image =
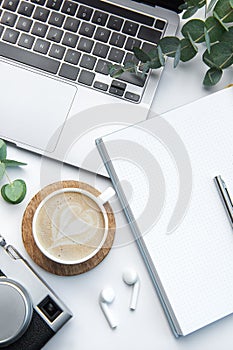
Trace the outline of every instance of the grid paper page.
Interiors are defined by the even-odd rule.
[[[106,148],[111,159],[118,178],[122,183],[128,201],[153,262],[167,297],[184,336],[212,322],[233,312],[233,232],[213,180],[214,176],[221,175],[226,182],[231,193],[233,193],[233,111],[233,89],[228,89],[167,113],[163,117],[175,130],[184,143],[191,162],[192,174],[192,193],[190,202],[184,218],[173,233],[167,234],[167,227],[177,201],[179,190],[179,173],[174,159],[166,144],[152,134],[157,135],[158,131],[155,118],[107,136],[103,138]],[[145,156],[140,151],[138,145],[145,150]],[[126,152],[125,141],[130,145]],[[117,139],[116,143],[110,142]]]

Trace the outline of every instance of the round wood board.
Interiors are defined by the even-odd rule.
[[[101,194],[98,190],[85,183],[69,180],[71,181],[63,181],[54,183],[45,187],[34,196],[29,203],[24,213],[22,223],[22,238],[26,250],[34,262],[44,269],[54,274],[62,276],[68,276],[80,274],[89,271],[100,263],[108,254],[113,244],[115,233],[115,218],[111,206],[107,202],[104,206],[107,212],[109,224],[109,228],[108,235],[102,248],[91,258],[85,262],[73,265],[69,265],[57,263],[51,260],[44,255],[42,253],[36,245],[32,232],[32,222],[35,211],[42,200],[51,193],[62,188],[80,188],[88,191],[97,196]]]

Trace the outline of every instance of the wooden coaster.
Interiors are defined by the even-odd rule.
[[[22,223],[22,236],[24,245],[27,252],[35,263],[42,267],[44,269],[52,273],[63,276],[68,276],[80,274],[89,271],[100,263],[108,254],[112,246],[115,234],[115,218],[109,203],[103,204],[107,212],[109,224],[109,228],[108,235],[103,246],[96,255],[85,262],[74,265],[69,265],[57,263],[51,260],[44,255],[42,253],[36,245],[32,232],[32,222],[35,211],[42,200],[51,193],[59,189],[66,188],[80,188],[88,191],[97,196],[101,194],[98,190],[87,184],[80,182],[70,180],[72,181],[61,181],[47,186],[36,194],[31,200],[24,213]]]

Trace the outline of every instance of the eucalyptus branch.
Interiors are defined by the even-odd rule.
[[[221,79],[224,69],[233,65],[233,0],[211,0],[207,8],[207,0],[187,0],[179,7],[183,11],[183,19],[187,19],[195,14],[197,10],[205,6],[206,19],[190,19],[184,24],[181,30],[182,38],[174,36],[163,37],[154,48],[148,52],[136,47],[133,49],[134,55],[134,59],[125,63],[124,66],[111,66],[110,71],[110,75],[115,78],[120,76],[123,72],[130,72],[133,74],[145,74],[151,69],[158,69],[164,65],[167,57],[174,58],[174,69],[181,62],[187,62],[191,60],[198,54],[199,44],[204,44],[206,49],[202,57],[203,63],[209,67],[206,73],[203,82],[204,85],[209,86],[215,85]]]

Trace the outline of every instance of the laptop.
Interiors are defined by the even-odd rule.
[[[103,135],[123,127],[146,119],[163,69],[143,75],[140,71],[136,74],[126,73],[116,79],[109,76],[110,65],[120,65],[133,59],[132,47],[139,47],[149,52],[164,35],[174,35],[179,23],[178,8],[183,0],[113,0],[109,1],[95,0],[0,0],[0,63],[1,93],[0,114],[1,118],[0,137],[20,147],[46,156],[106,176],[105,170],[100,167],[101,161],[95,146],[95,139]]]

